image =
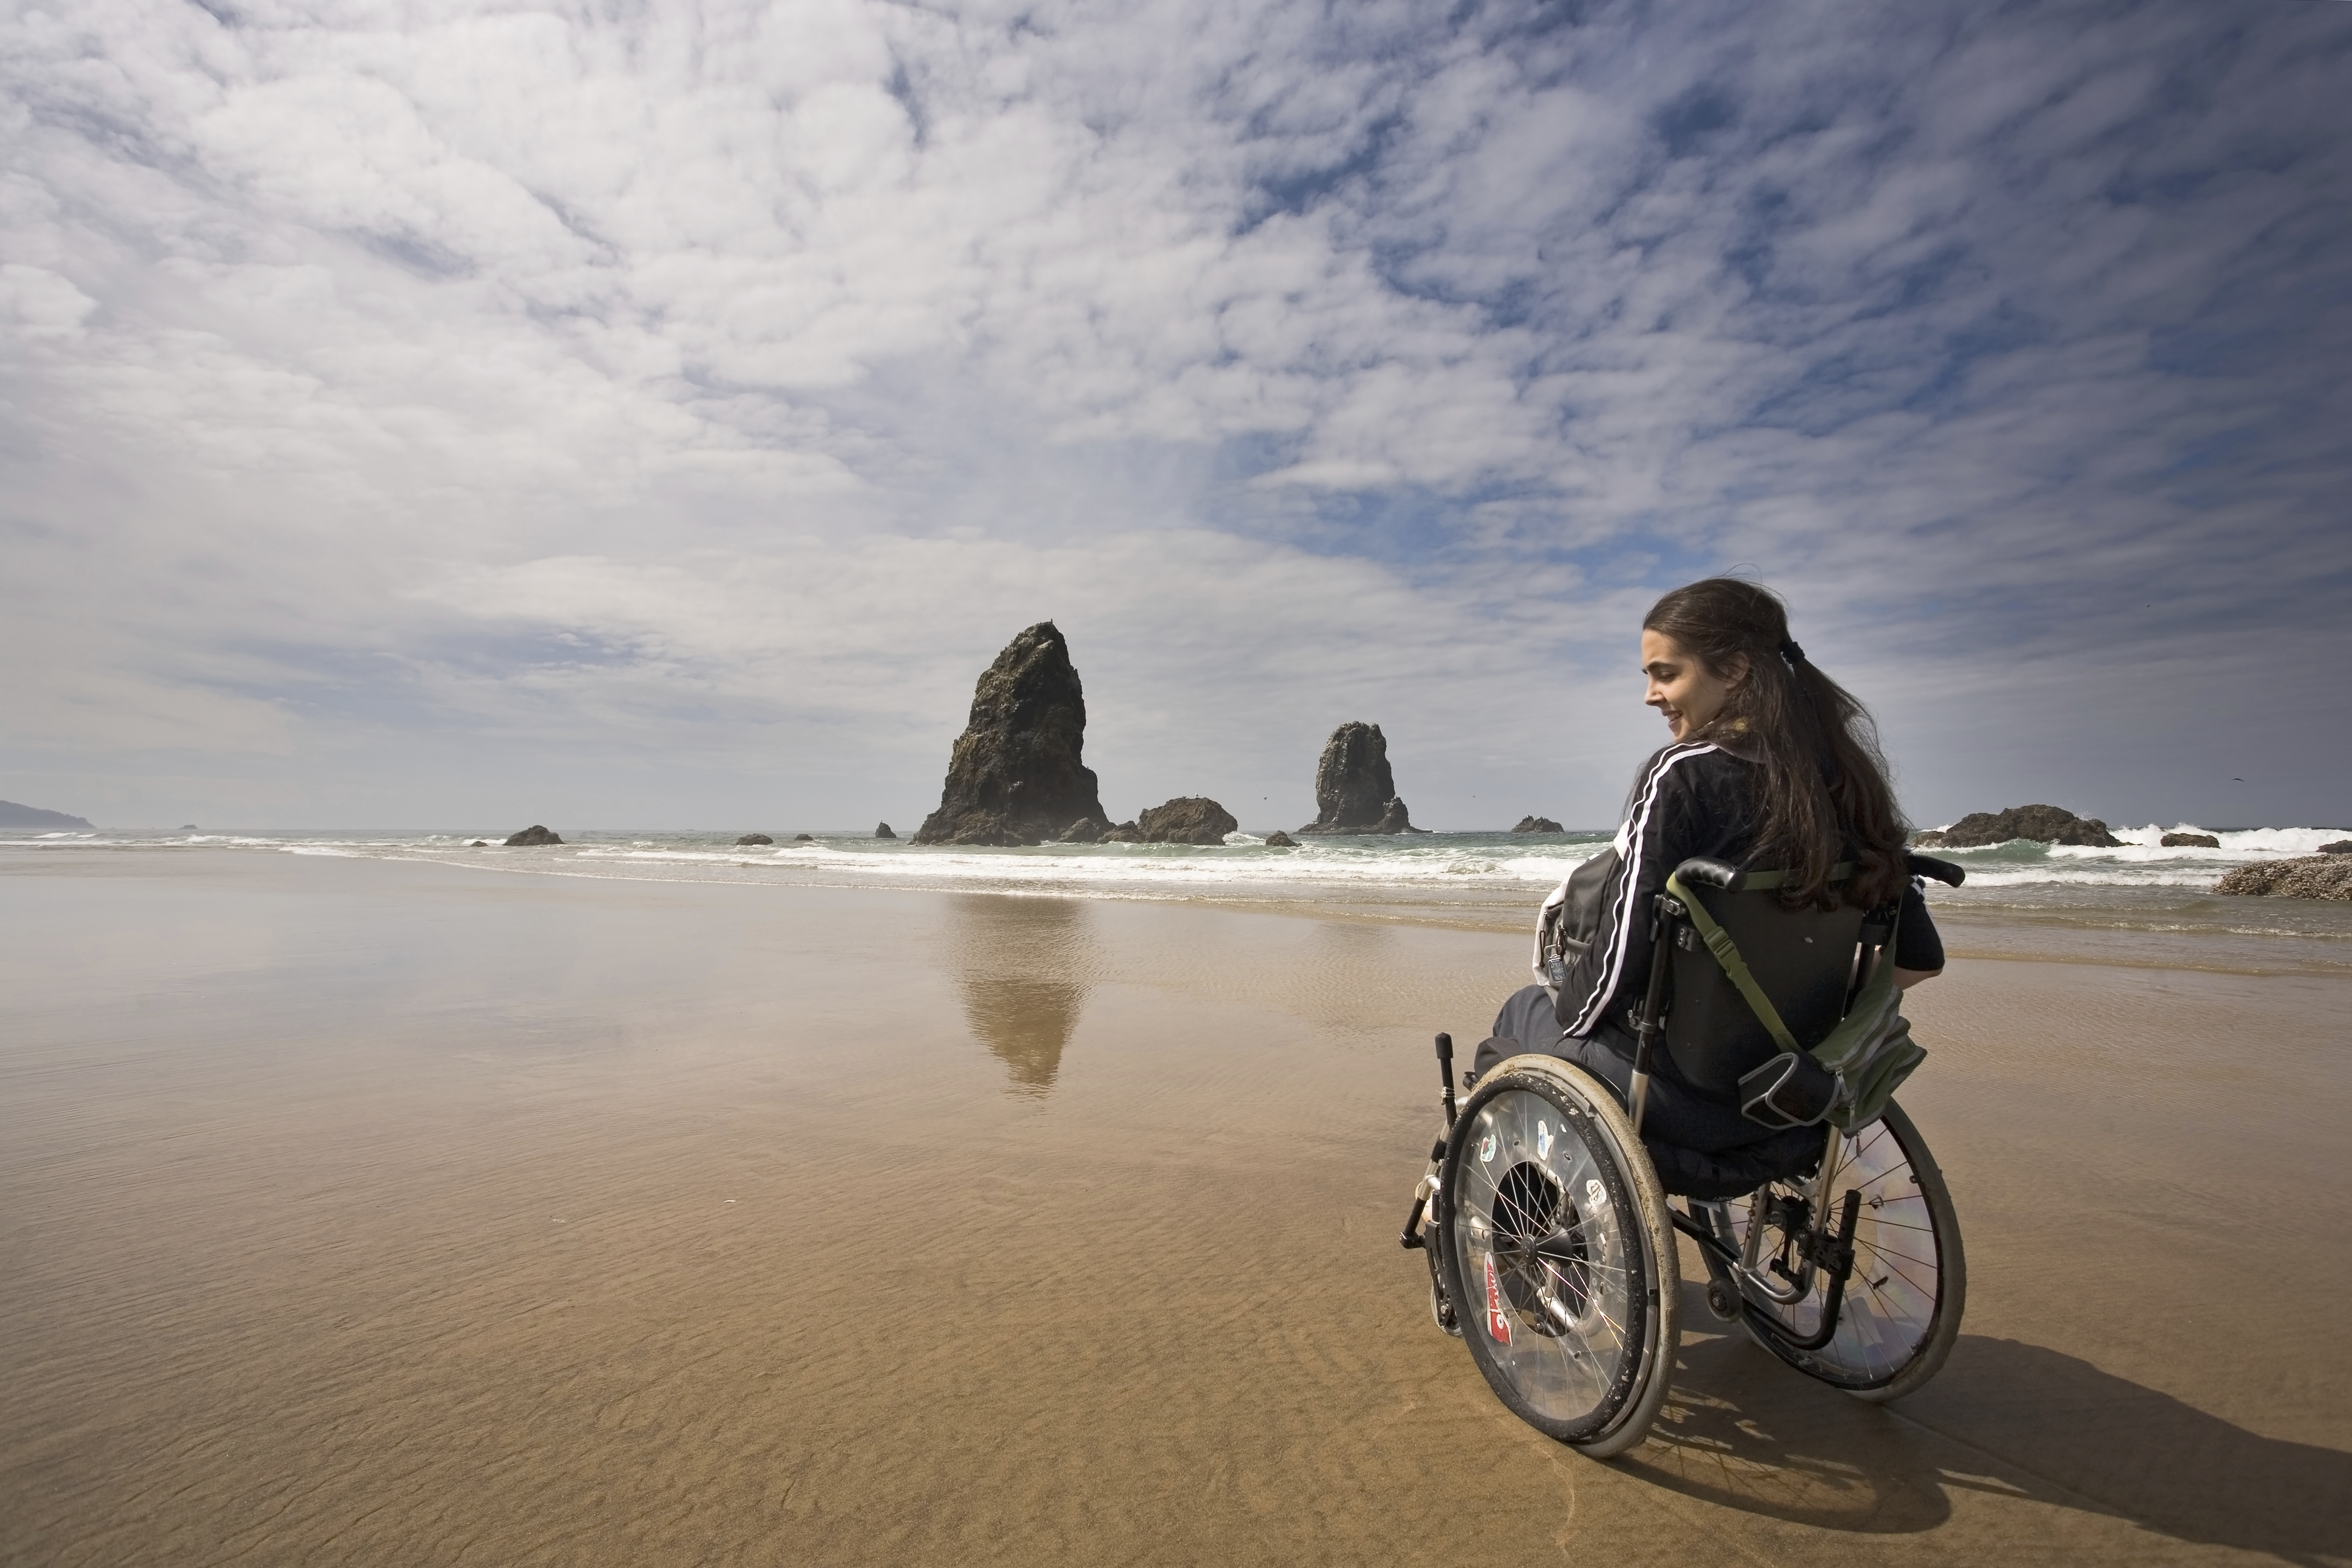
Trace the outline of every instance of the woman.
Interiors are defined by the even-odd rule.
[[[1636,1024],[1651,966],[1650,911],[1670,872],[1693,856],[1790,872],[1780,895],[1790,906],[1902,903],[1895,943],[1895,980],[1906,988],[1941,972],[1942,945],[1902,858],[1906,836],[1866,711],[1853,697],[1806,659],[1777,596],[1757,584],[1715,577],[1667,593],[1644,617],[1641,645],[1647,703],[1664,715],[1674,741],[1643,763],[1612,847],[1547,900],[1545,930],[1567,921],[1567,940],[1538,956],[1550,986],[1529,986],[1507,1001],[1476,1058],[1480,1072],[1519,1048],[1568,1057],[1628,1094]],[[1732,1099],[1695,1089],[1663,1065],[1652,1076],[1643,1133],[1661,1166],[1692,1164],[1708,1188],[1777,1176],[1807,1163],[1821,1145],[1816,1129],[1774,1131],[1744,1118]],[[1828,874],[1845,860],[1854,865],[1851,879],[1832,889]]]

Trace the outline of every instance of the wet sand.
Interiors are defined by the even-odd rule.
[[[1274,1563],[1799,1562],[2352,1562],[2351,1186],[2341,1163],[2352,1092],[2346,978],[1981,958],[1915,995],[1930,1063],[1904,1096],[1948,1171],[1969,1240],[1967,1333],[1939,1381],[1895,1407],[1860,1405],[1709,1330],[1691,1286],[1675,1394],[1652,1443],[1612,1465],[1589,1462],[1514,1422],[1425,1314],[1422,1263],[1393,1238],[1434,1122],[1431,1031],[1474,1040],[1524,971],[1518,936],[1165,904],[537,879],[394,862],[205,852],[0,860],[0,1561],[13,1563]]]

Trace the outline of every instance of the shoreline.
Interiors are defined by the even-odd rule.
[[[397,852],[362,854],[298,845],[175,845],[159,858],[107,847],[49,844],[35,848],[0,843],[0,876],[84,867],[88,875],[139,874],[142,865],[201,865],[213,857],[226,864],[267,855],[305,862],[360,861],[590,884],[901,894],[950,894],[1194,908],[1532,938],[1535,912],[1549,887],[1534,882],[1449,889],[1426,882],[1406,886],[1359,880],[1313,887],[1276,881],[1219,884],[898,878],[844,880],[730,877],[717,872],[761,862],[726,855],[673,868],[659,861],[551,860],[529,849],[493,858]],[[2010,960],[2257,975],[2352,975],[2352,905],[2294,899],[2220,896],[2177,889],[2108,890],[2106,904],[2093,907],[2064,896],[2070,889],[2032,886],[1979,890],[1929,888],[1930,906],[1954,961]]]

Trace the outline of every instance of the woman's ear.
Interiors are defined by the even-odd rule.
[[[1747,655],[1742,652],[1734,652],[1729,656],[1725,668],[1725,679],[1727,685],[1735,689],[1742,685],[1751,673],[1752,667]]]

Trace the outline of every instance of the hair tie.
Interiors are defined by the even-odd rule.
[[[1779,651],[1787,661],[1792,666],[1804,661],[1805,655],[1801,646],[1792,639],[1783,639],[1780,645]]]

